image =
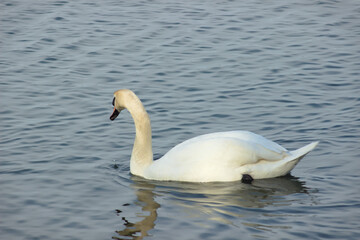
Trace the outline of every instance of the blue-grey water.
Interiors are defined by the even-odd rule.
[[[9,239],[240,239],[360,239],[360,2],[355,0],[333,1],[259,1],[172,1],[124,1],[104,0],[54,1],[1,0],[0,6],[0,239]],[[113,91],[123,88],[132,89],[143,100],[152,120],[154,153],[157,158],[181,141],[205,133],[238,129],[253,131],[275,141],[291,150],[316,140],[320,141],[318,147],[301,161],[288,177],[254,181],[250,186],[239,182],[205,184],[149,181],[129,175],[129,162],[134,136],[134,127],[130,114],[124,111],[113,123],[109,119]]]

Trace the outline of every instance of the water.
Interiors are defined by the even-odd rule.
[[[0,163],[0,234],[2,239],[255,239],[360,239],[359,151],[360,127],[360,1],[160,1],[43,1],[5,1],[0,2],[0,103],[1,158]],[[157,158],[182,140],[205,133],[238,129],[253,131],[275,141],[291,150],[316,140],[321,144],[300,162],[289,177],[254,181],[250,186],[239,182],[203,184],[149,181],[129,175],[129,161],[134,135],[133,123],[129,113],[123,112],[114,122],[110,122],[112,93],[119,88],[129,88],[135,91],[143,101],[152,119],[154,153]]]

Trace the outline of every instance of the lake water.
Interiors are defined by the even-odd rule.
[[[215,239],[360,239],[360,12],[360,2],[355,0],[335,1],[171,1],[113,1],[49,1],[3,0],[0,4],[0,209],[0,239]],[[154,153],[157,158],[182,141],[204,133],[232,130],[248,130],[262,135],[292,150],[316,140],[320,141],[318,147],[301,161],[288,177],[254,181],[250,186],[239,182],[202,184],[192,183],[150,181],[129,175],[129,162],[134,136],[134,127],[130,114],[124,111],[113,123],[109,119],[113,91],[122,88],[132,89],[143,100],[152,120]]]

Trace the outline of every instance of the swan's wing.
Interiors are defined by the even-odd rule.
[[[218,134],[220,136],[235,138],[246,142],[249,142],[260,145],[270,151],[277,152],[275,153],[280,153],[287,152],[287,150],[278,144],[260,135],[247,131],[231,131],[229,132],[224,132],[214,133],[215,137]],[[209,136],[211,135],[210,133]]]
[[[287,154],[287,150],[279,145],[259,135],[250,132],[240,131],[236,131],[232,132],[222,132],[203,135],[190,139],[176,146],[162,157],[168,161],[178,161],[183,164],[187,164],[186,161],[192,162],[192,165],[197,162],[205,162],[215,164],[229,163],[230,165],[239,166],[252,163],[255,163],[260,160],[276,161],[284,158]]]
[[[283,155],[289,151],[273,141],[269,140],[262,136],[248,131],[230,131],[228,132],[220,132],[201,135],[190,139],[178,145],[179,146],[193,143],[200,142],[212,139],[217,139],[221,142],[225,138],[229,138],[241,141],[238,143],[242,144],[245,143],[253,145],[255,151],[259,152],[260,155],[263,156],[263,159],[270,159],[268,160],[274,159],[278,160],[276,153]],[[276,154],[273,157],[272,154]]]

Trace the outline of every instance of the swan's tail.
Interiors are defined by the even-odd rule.
[[[293,151],[290,151],[288,156],[281,160],[277,161],[263,161],[259,163],[248,165],[244,173],[251,175],[255,179],[271,178],[283,176],[289,173],[303,157],[307,154],[317,146],[319,142],[313,142],[303,147]]]
[[[295,166],[296,164],[296,163],[300,161],[305,155],[311,151],[317,146],[319,142],[317,141],[315,142],[313,142],[303,147],[296,150],[290,152],[290,156],[286,157],[284,160],[288,162],[296,161]]]
[[[282,168],[281,166],[282,171],[283,172],[279,174],[279,176],[283,176],[289,173],[297,164],[303,157],[311,151],[317,146],[319,142],[317,141],[315,142],[313,142],[303,147],[293,151],[290,151],[290,155],[286,157],[282,160],[279,162],[282,162]]]

